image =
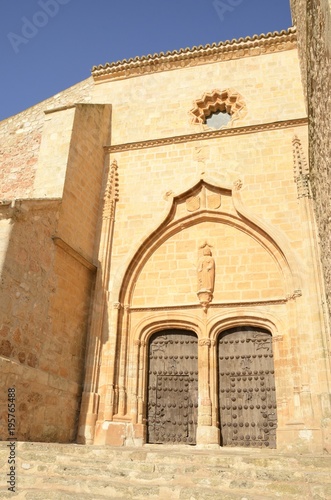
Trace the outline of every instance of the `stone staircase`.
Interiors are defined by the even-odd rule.
[[[7,490],[6,475],[9,471],[7,442],[0,445],[0,499],[13,498],[31,500],[64,500],[131,499],[202,500],[217,499],[221,500],[236,499],[241,500],[296,499],[300,500],[307,499],[320,500],[331,499],[331,456],[284,455],[272,450],[223,449],[203,450],[188,446],[165,446],[147,445],[142,448],[120,448],[41,443],[16,443],[16,493]]]

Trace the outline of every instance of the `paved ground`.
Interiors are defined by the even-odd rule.
[[[38,443],[17,443],[15,451],[15,492],[8,491],[6,483],[10,469],[8,462],[10,448],[1,442],[0,447],[0,499],[13,498],[31,500],[72,500],[123,499],[208,500],[215,499],[226,500],[230,499],[247,500],[292,499],[331,500],[331,457],[326,455],[316,456],[301,456],[281,455],[273,450],[224,449],[202,450],[188,446],[156,446],[148,445],[142,448],[120,448]]]

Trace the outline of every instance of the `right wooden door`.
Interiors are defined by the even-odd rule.
[[[233,446],[263,448],[276,448],[277,409],[274,376],[274,368],[272,344],[272,336],[267,330],[260,328],[245,326],[233,328],[222,333],[219,338],[218,347],[219,375],[219,397],[221,440],[222,446]]]

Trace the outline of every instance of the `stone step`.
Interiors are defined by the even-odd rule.
[[[210,499],[266,500],[278,498],[295,499],[331,500],[331,457],[324,455],[317,456],[281,455],[275,450],[219,449],[203,450],[188,446],[154,446],[148,445],[141,448],[120,448],[40,443],[17,443],[16,454],[17,493],[6,492],[6,485],[0,489],[0,498],[46,499],[96,499],[100,498],[127,499],[205,500]],[[5,442],[0,447],[0,474],[3,479],[8,471],[8,449]]]

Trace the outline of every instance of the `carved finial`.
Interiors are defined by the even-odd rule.
[[[241,179],[237,179],[234,183],[233,185],[235,190],[241,190],[243,185],[243,183]]]
[[[104,196],[103,219],[109,219],[114,217],[115,204],[119,199],[119,187],[118,166],[117,161],[113,160],[111,164]]]
[[[292,292],[294,293],[289,294],[286,296],[287,300],[293,300],[297,298],[302,296],[302,291],[299,289],[297,289]]]
[[[164,197],[164,200],[168,201],[169,198],[173,198],[174,196],[174,192],[171,190],[170,190],[165,193],[163,199]]]
[[[305,197],[311,197],[310,181],[309,174],[309,168],[303,150],[300,139],[295,135],[292,141],[293,149],[294,171],[294,182],[297,184],[298,198]]]

